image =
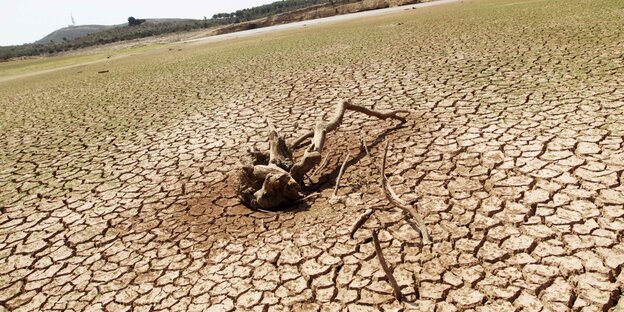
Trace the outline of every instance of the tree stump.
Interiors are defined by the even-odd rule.
[[[238,170],[238,179],[239,183],[237,193],[240,200],[251,209],[274,210],[295,204],[303,198],[302,187],[303,179],[307,173],[321,163],[321,156],[327,134],[337,129],[342,122],[346,110],[350,110],[379,118],[384,120],[390,118],[405,122],[406,118],[398,114],[408,114],[407,110],[395,110],[387,112],[380,112],[356,105],[347,100],[342,102],[337,105],[334,116],[327,122],[319,121],[313,130],[294,140],[291,144],[287,144],[283,136],[279,135],[269,119],[269,151],[265,152],[250,148],[248,158]],[[301,158],[296,161],[293,158],[293,151],[303,145],[307,139],[312,139]]]

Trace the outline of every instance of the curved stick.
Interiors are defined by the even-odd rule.
[[[413,218],[415,219],[418,228],[421,233],[424,244],[430,244],[431,240],[426,227],[425,223],[420,215],[413,206],[409,205],[399,198],[390,185],[387,180],[385,176],[385,170],[388,147],[388,143],[386,143],[384,151],[381,169],[381,185],[385,195],[388,200],[395,206],[401,209]]]
[[[382,268],[385,273],[388,280],[393,289],[393,293],[395,297],[400,303],[403,297],[399,286],[396,280],[393,275],[392,271],[389,267],[383,255],[380,243],[378,237],[378,230],[374,230],[372,234],[373,242],[375,250]]]
[[[346,157],[340,169],[339,174],[337,178],[336,183],[333,194],[332,196],[336,196],[338,191],[341,179],[344,172],[345,168],[350,156],[351,156],[349,152],[348,152]]]
[[[374,210],[370,208],[368,209],[367,209],[359,216],[351,227],[350,230],[350,238],[353,239],[355,234],[360,227],[365,223],[372,214]]]

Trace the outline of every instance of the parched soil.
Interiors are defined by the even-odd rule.
[[[616,0],[572,1],[466,0],[459,3],[203,45],[183,44],[0,83],[0,310],[21,311],[60,310],[301,311],[458,311],[594,311],[617,310],[624,284],[624,218],[624,3]],[[405,125],[348,112],[340,129],[328,136],[329,164],[307,184],[322,194],[291,211],[279,213],[254,212],[238,203],[232,171],[249,144],[266,149],[267,126],[263,115],[269,115],[281,132],[297,136],[312,128],[317,118],[329,116],[340,98],[378,110],[407,109],[411,112]],[[382,197],[377,170],[360,148],[362,138],[378,162],[385,142],[390,142],[388,178],[401,198],[415,201],[435,243],[423,247],[419,234]],[[395,301],[370,239],[373,229],[380,229],[381,246],[406,299]],[[349,227],[365,209],[375,206],[382,207],[351,240]],[[346,152],[356,156],[347,165],[337,201],[331,199],[333,185]]]

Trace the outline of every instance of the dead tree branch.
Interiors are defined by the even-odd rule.
[[[416,227],[421,234],[424,244],[430,244],[431,240],[424,222],[417,210],[411,205],[400,199],[394,191],[385,175],[386,157],[387,157],[388,143],[386,143],[383,156],[382,166],[379,166],[374,160],[364,140],[361,140],[366,153],[380,173],[381,177],[381,187],[386,197],[390,203],[399,208],[405,213],[416,221]]]
[[[413,206],[409,205],[399,198],[392,188],[390,184],[387,180],[385,174],[386,158],[387,160],[388,143],[386,143],[384,151],[381,169],[381,186],[387,199],[388,199],[390,203],[397,207],[401,209],[415,220],[418,228],[421,233],[422,238],[424,244],[430,244],[431,240],[429,235],[425,224],[422,218],[418,212]]]
[[[377,257],[384,272],[393,290],[394,297],[400,302],[403,296],[401,292],[400,288],[396,280],[393,275],[392,271],[388,265],[384,257],[378,237],[378,230],[374,230],[372,234],[373,242]]]
[[[332,149],[328,149],[328,153],[327,154],[324,158],[319,166],[315,169],[311,175],[312,178],[314,176],[322,170],[324,169],[328,162],[328,160],[330,157],[332,153]]]
[[[352,238],[353,239],[355,234],[360,227],[365,223],[375,210],[369,208],[364,211],[356,220],[352,226],[350,230],[350,238]]]
[[[406,122],[406,118],[397,114],[408,114],[409,112],[405,110],[397,110],[384,113],[376,111],[360,106],[352,104],[349,100],[343,102],[337,106],[333,118],[328,122],[321,125],[326,131],[328,133],[336,129],[342,122],[345,110],[352,110],[358,112],[384,120],[388,118],[393,118],[401,121],[402,122]],[[318,131],[316,127],[315,130],[304,134],[294,141],[290,146],[294,149],[299,148],[306,139],[314,137]]]
[[[336,180],[336,183],[333,194],[332,196],[336,196],[339,188],[341,179],[345,169],[347,163],[351,155],[348,151],[346,158],[341,166],[338,176]]]

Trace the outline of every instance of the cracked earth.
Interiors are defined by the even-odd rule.
[[[480,1],[476,0],[384,16],[219,43],[166,48],[113,60],[0,83],[0,310],[181,311],[380,311],[604,311],[618,308],[623,286],[624,176],[624,3],[617,1]],[[328,165],[307,183],[322,194],[291,211],[279,213],[254,212],[240,204],[235,196],[234,168],[248,145],[266,148],[267,127],[263,114],[270,117],[281,132],[295,137],[311,129],[318,118],[329,117],[340,98],[379,110],[407,109],[411,112],[404,126],[348,112],[341,129],[328,136]],[[385,140],[390,143],[387,172],[391,183],[401,198],[414,200],[429,230],[434,244],[423,247],[420,237],[384,199],[375,167],[359,147],[364,138],[379,161]],[[378,228],[382,248],[406,300],[395,301],[369,237]],[[389,208],[376,213],[351,240],[349,228],[365,209],[375,206]],[[356,157],[348,163],[339,191],[340,201],[330,200],[337,171],[348,152]]]

